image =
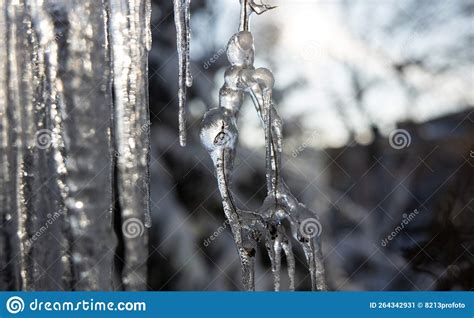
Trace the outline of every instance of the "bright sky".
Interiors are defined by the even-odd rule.
[[[359,1],[350,21],[339,1],[293,0],[267,0],[272,4],[279,5],[276,9],[259,16],[252,16],[251,29],[254,34],[257,56],[255,65],[273,69],[277,88],[281,89],[295,82],[306,82],[304,86],[289,91],[277,107],[283,119],[293,116],[301,116],[304,131],[310,136],[316,131],[320,139],[315,144],[326,146],[341,146],[347,141],[348,133],[334,103],[339,103],[356,133],[357,140],[361,142],[370,141],[367,129],[367,119],[355,106],[350,84],[351,80],[348,65],[356,69],[364,77],[376,83],[366,96],[365,108],[371,117],[386,134],[393,129],[397,121],[409,118],[420,121],[458,110],[462,103],[474,103],[473,87],[474,79],[472,65],[437,76],[414,69],[409,73],[410,81],[421,93],[417,100],[409,99],[406,92],[388,65],[399,55],[403,56],[417,50],[431,52],[429,46],[447,47],[465,32],[473,33],[472,23],[459,19],[453,24],[449,20],[442,21],[444,30],[434,29],[432,34],[426,33],[424,24],[426,19],[444,18],[450,11],[442,1],[435,1],[432,9],[425,12],[406,13],[403,6],[406,1]],[[215,28],[215,47],[224,48],[230,35],[238,29],[239,5],[237,0],[216,0],[214,16],[211,20],[198,19],[193,28],[192,56],[198,57],[203,54],[205,46],[210,45],[206,28]],[[241,123],[241,141],[250,146],[263,146],[263,139],[254,135],[263,136],[258,119],[252,105],[244,105]],[[398,37],[388,37],[383,25],[398,15],[408,14],[409,24],[405,32],[398,32]],[[276,40],[269,39],[268,27],[271,23],[279,29],[280,37]],[[215,93],[216,98],[223,79],[220,72],[216,78]],[[263,43],[274,42],[272,49],[262,48]],[[358,35],[366,32],[371,44]]]

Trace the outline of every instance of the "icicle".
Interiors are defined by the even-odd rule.
[[[33,1],[18,2],[14,1],[0,1],[2,16],[0,23],[1,34],[7,41],[0,43],[0,50],[4,56],[2,70],[9,70],[2,77],[0,90],[8,107],[0,107],[2,122],[0,127],[2,150],[2,165],[6,165],[0,171],[0,200],[2,204],[0,216],[10,220],[2,231],[11,239],[0,243],[4,250],[10,250],[12,257],[3,269],[10,277],[9,288],[29,290],[36,289],[52,289],[51,280],[59,282],[69,274],[63,263],[56,260],[66,257],[64,246],[65,238],[61,231],[62,221],[54,222],[40,240],[35,238],[34,233],[53,216],[57,215],[64,207],[63,195],[66,189],[63,182],[64,170],[61,108],[58,89],[58,45],[54,42],[55,36],[53,22],[46,11],[46,6]],[[45,277],[43,268],[52,268],[49,277]],[[2,210],[7,208],[7,216]]]
[[[282,237],[279,225],[274,225],[273,232],[271,239],[271,245],[273,258],[272,263],[272,270],[274,278],[274,290],[279,292],[280,288],[280,281],[281,263]]]
[[[8,250],[7,260],[0,259],[0,289],[49,290],[53,289],[76,290],[112,290],[114,252],[117,242],[112,220],[113,206],[114,154],[118,154],[117,167],[117,196],[123,217],[134,215],[148,222],[148,133],[136,134],[149,125],[148,111],[147,52],[151,45],[149,0],[68,1],[46,0],[0,0],[0,33],[5,39],[0,45],[0,96],[0,217],[5,226],[0,229],[0,250]],[[147,248],[145,234],[133,242],[125,239],[125,267],[123,272],[126,289],[145,289]],[[116,106],[112,100],[112,75],[114,79]]]
[[[281,244],[285,254],[287,262],[289,281],[289,290],[293,291],[295,288],[295,261],[291,242],[286,235],[284,231],[285,230],[281,230],[281,233],[283,236]]]
[[[268,224],[268,233],[266,239],[265,244],[271,264],[274,286],[274,291],[279,291],[280,287],[280,257],[277,253],[277,248],[278,242],[277,237],[278,235],[276,225],[272,224]]]
[[[14,189],[11,181],[16,172],[15,167],[11,165],[11,153],[12,151],[10,142],[9,121],[10,116],[7,112],[7,104],[9,106],[7,85],[9,81],[6,71],[0,72],[0,172],[0,219],[5,223],[0,228],[0,238],[9,237],[9,227],[5,221],[11,222],[13,217],[14,206],[11,199],[11,193]],[[0,272],[0,290],[6,290],[10,288],[18,288],[19,282],[15,277],[16,276],[11,269],[15,264],[6,257],[0,257],[0,268],[5,269]],[[4,0],[0,0],[0,12],[3,12],[0,16],[0,33],[4,38],[6,43],[8,38],[8,29],[6,25],[6,21],[8,11]],[[8,70],[8,51],[6,46],[0,46],[0,69],[4,70]],[[0,250],[5,251],[9,247],[5,239],[0,239]],[[17,249],[13,248],[13,253],[17,253]]]
[[[3,290],[10,288],[17,289],[25,288],[25,282],[28,254],[25,250],[26,220],[25,210],[20,207],[25,203],[21,195],[23,170],[21,166],[24,143],[20,133],[16,127],[21,127],[22,109],[32,110],[30,106],[21,107],[20,96],[25,95],[30,98],[30,91],[23,91],[20,87],[20,80],[24,77],[19,67],[22,63],[17,60],[22,57],[21,48],[17,43],[21,38],[18,34],[23,18],[17,7],[5,1],[2,4],[2,11],[0,27],[4,30],[5,46],[1,47],[4,57],[1,61],[3,70],[8,70],[10,74],[2,71],[2,91],[4,99],[2,101],[2,149],[6,151],[1,153],[4,157],[1,163],[3,167],[2,172],[2,185],[0,189],[2,193],[2,201],[7,204],[0,207],[2,211],[2,218],[12,220],[1,230],[5,229],[5,237],[11,236],[12,240],[11,245],[3,239],[1,244],[11,249],[16,258],[4,261],[9,265],[5,268],[13,277],[5,277],[6,281]]]
[[[148,70],[149,26],[146,17],[149,13],[150,6],[144,1],[138,0],[112,0],[110,4],[110,14],[109,27],[113,60],[114,88],[115,103],[114,107],[115,127],[114,136],[117,149],[117,184],[119,204],[123,223],[123,231],[125,255],[125,267],[121,276],[126,290],[146,290],[147,235],[144,226],[150,224],[149,207],[149,177],[148,172],[149,150],[149,133],[136,134],[150,125],[148,109]]]
[[[308,265],[311,276],[312,286],[312,290],[327,290],[322,254],[321,241],[320,235],[322,230],[321,225],[315,213],[307,208],[306,206],[298,202],[297,204],[291,212],[295,219],[295,221],[292,228],[295,239],[300,242],[303,248]]]
[[[186,74],[186,84],[187,88],[192,86],[192,82],[193,80],[190,68],[190,45],[191,37],[190,16],[191,18],[190,10],[190,6],[191,0],[185,0],[185,6],[184,8],[185,12],[184,17],[185,15],[186,40],[185,46],[186,48],[185,56],[186,62],[185,61]]]
[[[238,247],[242,265],[242,281],[244,289],[248,291],[255,291],[255,259],[256,247],[255,243],[250,240],[248,233],[244,230],[242,237],[246,240],[243,243],[243,248]]]
[[[236,206],[230,190],[230,179],[233,164],[235,148],[238,137],[237,127],[232,112],[222,107],[212,109],[205,114],[201,126],[200,138],[203,145],[209,153],[213,161],[217,177],[218,186],[223,202],[224,212],[229,222],[239,254],[242,266],[242,281],[245,290],[255,290],[254,266],[255,267],[256,240],[253,236],[253,228],[252,223],[256,222],[254,213],[240,210]]]
[[[176,29],[178,60],[179,67],[178,78],[179,85],[178,92],[179,114],[179,138],[181,147],[186,145],[186,120],[185,116],[186,96],[186,87],[192,87],[192,77],[190,69],[190,4],[191,0],[173,0],[174,8],[174,16]]]
[[[115,157],[113,134],[113,115],[111,42],[109,36],[109,24],[115,17],[110,14],[107,5],[98,6],[97,1],[91,0],[84,0],[51,5],[52,14],[57,20],[55,24],[59,26],[55,37],[64,53],[60,55],[61,92],[64,102],[64,113],[69,115],[64,120],[65,151],[67,156],[65,183],[69,191],[69,196],[65,199],[69,222],[65,231],[70,233],[70,239],[73,243],[70,248],[74,275],[73,288],[77,290],[111,290],[112,273],[109,268],[113,265],[114,254],[109,248],[117,245],[112,223],[113,201],[113,165]],[[89,237],[95,236],[97,240],[95,248],[91,248]],[[118,80],[124,73],[116,73]],[[95,266],[98,259],[102,259],[99,265]]]
[[[312,239],[302,243],[304,251],[309,267],[310,274],[311,278],[311,282],[312,290],[321,290],[323,291],[328,289],[325,282],[324,273],[324,269],[322,266],[322,262],[320,254],[321,253],[317,243]]]
[[[144,14],[145,18],[145,22],[144,26],[145,30],[145,46],[147,51],[150,51],[152,47],[152,40],[151,19],[151,13],[152,15],[151,6],[151,0],[145,0],[145,9],[144,7],[145,12]]]
[[[326,281],[325,270],[322,253],[320,240],[319,236],[314,243],[313,250],[314,255],[315,253],[315,257],[316,273],[315,271],[316,285],[317,285],[319,290],[324,291],[328,290],[328,289]]]
[[[311,289],[313,290],[317,290],[318,288],[316,282],[317,284],[316,277],[316,272],[315,253],[313,247],[311,243],[312,242],[304,242],[303,244],[302,242],[304,252],[309,268],[309,270],[311,278]]]

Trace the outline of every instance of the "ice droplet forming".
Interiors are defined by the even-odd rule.
[[[174,15],[176,30],[177,42],[178,62],[179,66],[178,77],[179,86],[178,88],[179,118],[179,139],[181,147],[186,145],[186,120],[185,115],[186,97],[187,87],[192,87],[192,77],[190,69],[190,6],[191,0],[173,0],[174,10]]]

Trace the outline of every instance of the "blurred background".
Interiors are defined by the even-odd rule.
[[[267,0],[278,8],[252,18],[251,25],[256,47],[255,67],[267,67],[273,71],[276,81],[274,99],[284,123],[283,177],[296,197],[319,214],[323,228],[323,248],[329,285],[332,290],[467,290],[474,287],[474,29],[474,0],[442,1],[407,1]],[[225,50],[228,39],[238,30],[240,8],[237,0],[192,0],[191,68],[195,81],[188,93],[188,146],[182,149],[178,143],[177,57],[172,1],[155,0],[152,7],[153,46],[149,58],[149,78],[152,144],[151,163],[151,203],[153,227],[150,233],[148,288],[154,290],[241,290],[240,262],[223,212],[210,158],[198,142],[199,122],[207,109],[217,106],[219,89],[223,82],[223,74],[228,65]],[[259,207],[266,195],[265,182],[264,135],[251,101],[246,99],[239,122],[240,142],[234,175],[233,189],[239,206],[249,210]],[[263,246],[257,255],[256,286],[258,290],[272,290],[272,276],[270,262]],[[310,278],[302,250],[297,250],[296,289],[310,289]],[[283,271],[282,287],[289,285]]]

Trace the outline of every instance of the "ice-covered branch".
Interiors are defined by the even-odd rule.
[[[205,114],[201,128],[201,141],[210,154],[215,166],[219,189],[222,196],[224,211],[230,224],[241,260],[244,286],[247,290],[254,290],[254,257],[257,243],[261,241],[265,243],[272,266],[275,290],[280,290],[281,253],[283,251],[287,259],[290,289],[294,289],[295,264],[291,241],[285,231],[290,230],[294,239],[301,244],[309,267],[313,290],[327,290],[326,285],[320,238],[321,228],[317,215],[295,199],[282,179],[281,166],[282,140],[282,122],[273,104],[272,95],[274,80],[272,72],[268,68],[254,68],[254,57],[255,53],[253,36],[249,29],[249,18],[252,13],[260,14],[274,7],[257,3],[251,0],[241,0],[241,14],[240,31],[232,36],[227,45],[227,56],[231,66],[225,71],[225,81],[219,92],[219,107],[210,110]],[[238,136],[238,132],[236,124],[245,93],[251,97],[265,132],[266,158],[267,197],[258,211],[242,211],[237,207],[232,199],[231,182],[232,170]],[[285,229],[284,220],[290,224],[290,229]]]

